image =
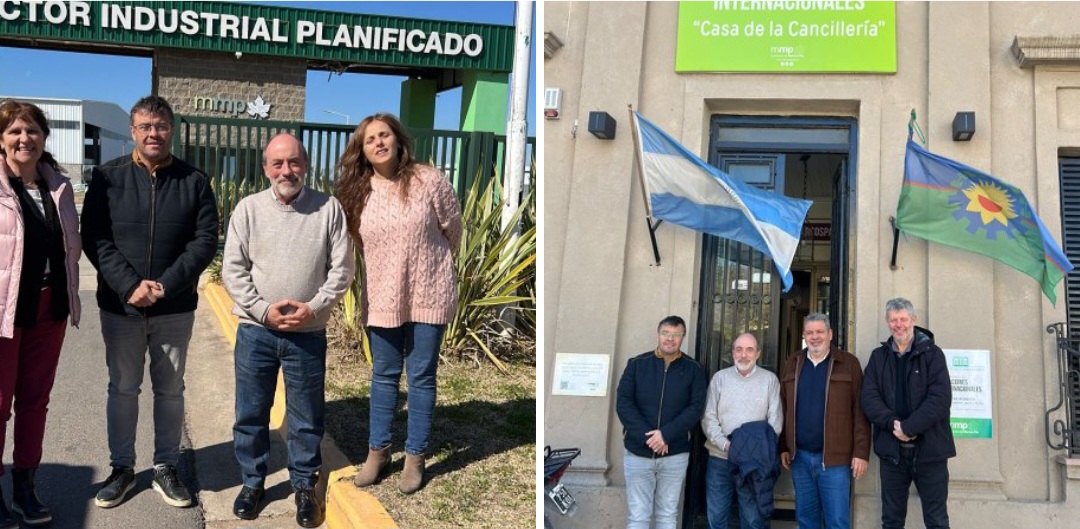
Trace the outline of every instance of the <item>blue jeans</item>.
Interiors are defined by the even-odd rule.
[[[682,494],[689,457],[688,453],[652,458],[638,456],[624,449],[624,470],[628,508],[627,529],[649,529],[651,519],[655,518],[655,529],[676,529],[679,502]]]
[[[397,407],[398,391],[403,368],[406,372],[408,387],[408,417],[405,449],[408,454],[423,455],[427,450],[436,399],[436,373],[442,336],[446,326],[409,322],[399,327],[391,328],[368,327],[368,337],[370,341],[373,365],[373,375],[371,388],[369,448],[381,450],[388,447],[392,442],[391,427],[394,413]]]
[[[827,529],[850,529],[850,499],[851,469],[849,465],[840,465],[824,467],[821,453],[811,453],[804,450],[797,450],[790,466],[795,493],[796,515],[800,529],[821,529],[823,525]]]
[[[286,397],[288,464],[291,485],[296,490],[314,488],[322,462],[320,446],[324,432],[324,411],[326,335],[324,330],[309,332],[281,332],[250,324],[242,324],[238,326],[235,350],[235,400],[234,449],[245,486],[263,489],[269,455],[270,438],[269,426],[270,412],[274,399],[279,367],[283,375]]]
[[[763,529],[766,521],[760,516],[756,499],[753,490],[744,482],[737,484],[736,480],[735,469],[726,459],[710,456],[707,463],[706,484],[706,500],[708,520],[710,529],[729,529],[729,519],[731,511],[733,496],[737,494],[741,525],[742,529]]]
[[[194,312],[147,317],[124,316],[101,311],[100,316],[109,378],[106,415],[111,464],[115,466],[134,467],[136,459],[135,444],[139,410],[138,396],[141,392],[146,356],[150,361],[149,370],[154,397],[153,401],[154,439],[155,449],[153,459],[154,465],[177,465],[181,436],[185,420],[184,409],[184,379],[187,351],[194,323]]]

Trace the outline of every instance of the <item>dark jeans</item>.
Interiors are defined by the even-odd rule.
[[[260,489],[264,486],[270,447],[269,429],[270,411],[273,403],[279,368],[283,374],[286,396],[287,440],[290,480],[294,490],[314,488],[321,465],[320,445],[324,432],[324,411],[326,335],[324,330],[303,333],[275,331],[251,324],[241,324],[238,329],[235,350],[235,403],[234,446],[244,485]]]
[[[903,529],[905,525],[910,484],[914,482],[920,498],[926,529],[947,529],[949,525],[947,506],[949,475],[946,460],[927,463],[917,462],[917,446],[909,448],[901,447],[899,465],[886,460],[880,460],[880,474],[883,529]]]
[[[368,327],[373,363],[373,378],[371,388],[371,402],[369,442],[370,448],[383,449],[392,444],[391,425],[397,405],[398,391],[403,368],[406,374],[408,385],[408,417],[405,449],[408,454],[423,455],[427,450],[436,399],[436,375],[442,335],[446,326],[409,322],[400,327],[390,328]]]
[[[737,497],[740,517],[740,528],[745,529],[764,529],[767,525],[767,521],[761,517],[753,490],[745,481],[735,479],[737,470],[725,459],[709,455],[707,466],[706,481],[706,497],[707,513],[710,529],[729,529],[733,497]]]

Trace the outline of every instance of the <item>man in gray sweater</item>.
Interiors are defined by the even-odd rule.
[[[286,388],[290,482],[296,494],[296,522],[304,528],[322,525],[325,511],[314,491],[321,465],[320,445],[324,431],[324,403],[326,344],[325,327],[332,309],[348,289],[354,277],[355,261],[342,207],[334,197],[304,186],[310,159],[299,140],[287,133],[272,137],[263,154],[263,167],[271,188],[243,199],[235,208],[230,221],[222,265],[222,277],[240,320],[235,345],[235,402],[234,446],[244,485],[234,504],[234,514],[241,519],[255,519],[264,494],[269,452],[269,418],[280,368]]]
[[[767,521],[760,516],[754,493],[749,487],[736,481],[733,466],[728,461],[731,434],[744,424],[756,421],[767,421],[778,436],[781,430],[783,417],[779,391],[779,381],[775,374],[756,365],[760,353],[756,336],[745,332],[737,337],[733,345],[733,357],[735,365],[717,372],[712,378],[707,394],[705,410],[701,424],[706,437],[705,445],[710,455],[707,465],[706,484],[706,504],[710,529],[728,529],[733,494],[737,493],[742,529],[760,529],[767,526]]]

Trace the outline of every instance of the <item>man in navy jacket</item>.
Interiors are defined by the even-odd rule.
[[[154,477],[150,486],[171,506],[186,507],[192,504],[191,494],[179,479],[177,471],[184,420],[184,372],[198,298],[197,279],[215,256],[218,239],[218,214],[208,175],[171,154],[175,118],[169,102],[155,95],[138,100],[130,112],[134,152],[96,167],[83,206],[81,234],[84,252],[97,272],[97,297],[109,377],[106,417],[112,472],[94,498],[97,506],[108,509],[123,503],[135,485],[135,442],[139,413],[139,399],[147,357],[154,398]]]
[[[706,373],[701,365],[680,350],[687,326],[680,316],[668,316],[658,324],[658,344],[656,349],[630,359],[619,382],[617,393],[617,412],[624,429],[624,470],[629,511],[627,529],[648,529],[655,515],[656,529],[675,529],[677,513],[689,457],[691,429],[701,420],[705,405],[707,385]]]
[[[902,529],[905,525],[909,489],[913,480],[920,497],[925,527],[929,529],[949,528],[947,502],[949,479],[947,460],[957,454],[949,422],[951,402],[951,386],[946,359],[930,331],[916,326],[916,316],[911,302],[903,298],[896,298],[886,303],[886,319],[892,336],[872,353],[864,374],[861,401],[865,413],[873,428],[874,452],[879,455],[883,529]]]

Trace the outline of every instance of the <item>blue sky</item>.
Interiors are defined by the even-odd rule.
[[[7,95],[102,100],[116,103],[126,110],[151,90],[151,59],[91,54],[44,51],[22,48],[0,47],[0,94]],[[350,73],[341,76],[313,70],[308,72],[305,112],[305,121],[343,124],[346,118],[325,111],[347,114],[352,125],[366,116],[379,111],[398,113],[401,77]],[[302,2],[257,1],[254,3],[298,7],[307,9],[514,25],[516,2],[365,2],[343,1]],[[459,124],[461,88],[439,93],[436,105],[436,128],[457,130]],[[534,45],[530,62],[528,110],[528,134],[535,137],[535,64],[536,50]],[[533,43],[543,40],[536,38],[534,2]]]

